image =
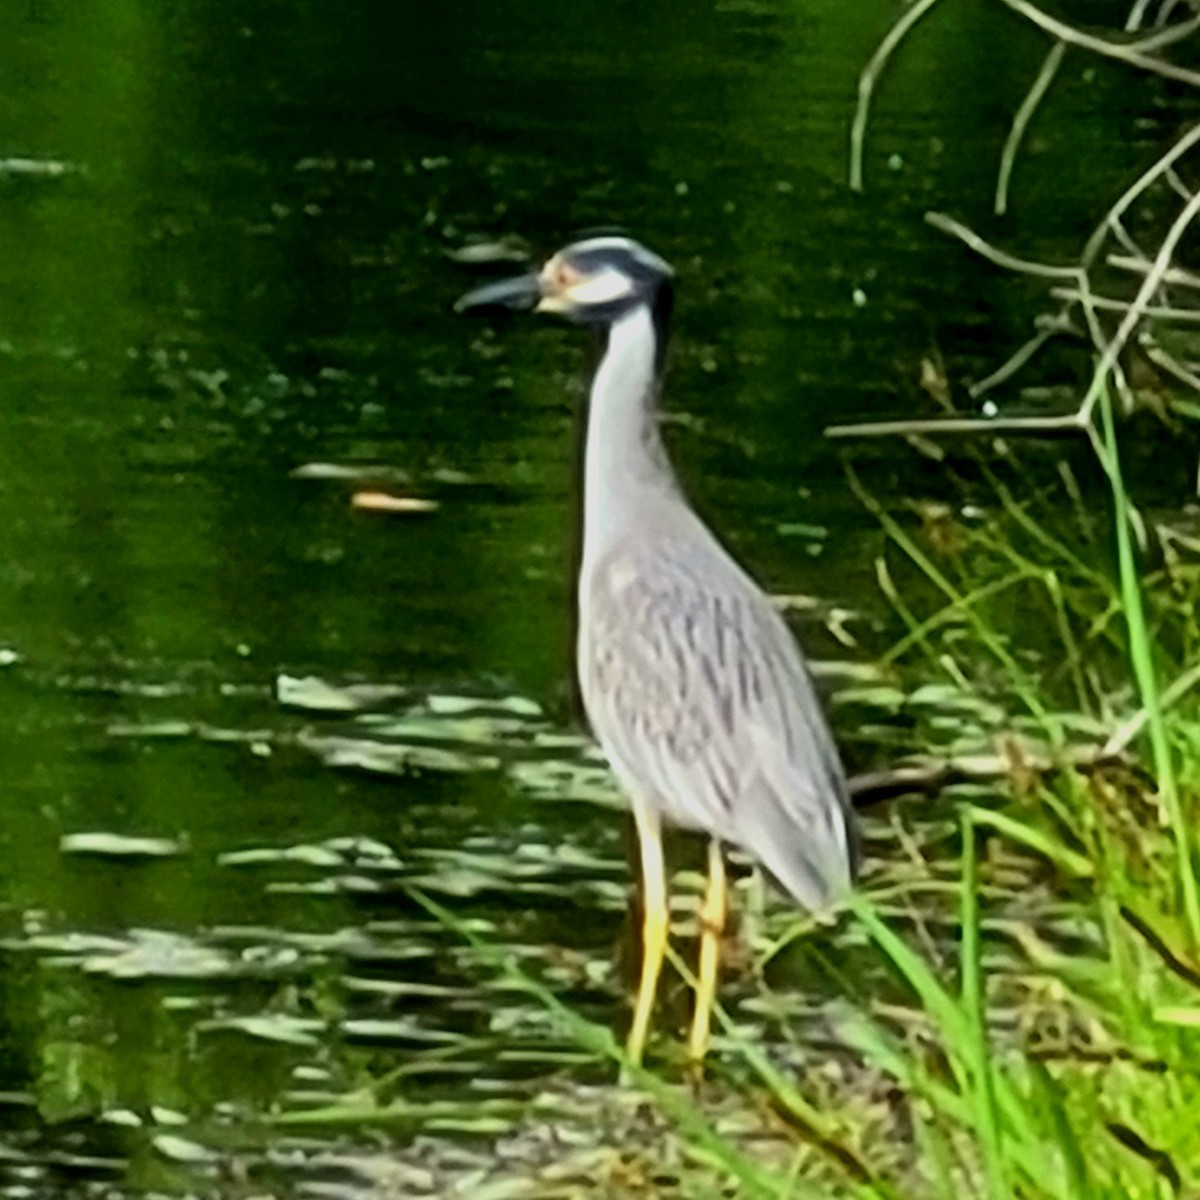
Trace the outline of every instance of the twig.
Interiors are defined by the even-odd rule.
[[[1187,39],[1200,28],[1200,14],[1170,27],[1161,27],[1159,32],[1131,44],[1131,48],[1145,52],[1151,52]]]
[[[981,417],[939,418],[883,421],[827,426],[823,435],[832,439],[863,437],[955,434],[978,434],[997,435],[1003,433],[1041,434],[1055,432],[1076,432],[1081,428],[1078,411],[1072,413],[1045,417]]]
[[[1162,27],[1159,33],[1152,35],[1132,44],[1132,48],[1140,51],[1151,52],[1184,40],[1189,37],[1200,28],[1200,14],[1170,27]]]
[[[1119,218],[1113,218],[1109,225],[1109,230],[1129,253],[1136,257],[1144,258],[1145,256],[1140,248],[1129,234]]]
[[[1111,254],[1106,257],[1106,263],[1115,268],[1145,275],[1154,266],[1150,260],[1141,255],[1129,256]],[[1200,275],[1179,267],[1170,267],[1163,277],[1164,284],[1186,287],[1195,290],[1200,290]]]
[[[1183,323],[1200,323],[1200,309],[1191,309],[1157,305],[1146,305],[1141,312],[1142,316]],[[1132,308],[1132,302],[1102,296],[1092,295],[1088,301],[1100,310],[1127,312]],[[1082,301],[1084,297],[1080,292],[1069,288],[1056,287],[1051,289],[1051,295],[1056,298],[1076,302]]]
[[[1082,267],[1090,267],[1113,225],[1120,222],[1122,216],[1136,200],[1168,170],[1200,141],[1200,122],[1178,139],[1173,146],[1135,180],[1110,208],[1087,242],[1082,257]]]
[[[1152,0],[1136,0],[1126,21],[1125,28],[1126,32],[1135,32],[1140,28]]]
[[[1160,246],[1149,271],[1111,341],[1103,350],[1078,413],[1081,425],[1090,426],[1092,412],[1103,391],[1108,378],[1117,378],[1116,369],[1118,358],[1135,327],[1143,317],[1151,299],[1161,285],[1171,262],[1171,258],[1180,240],[1200,210],[1200,194],[1196,194],[1185,206],[1169,229]],[[1124,386],[1123,377],[1117,386]]]
[[[927,222],[964,242],[970,248],[1000,267],[1041,278],[1075,282],[1092,338],[1100,352],[1088,389],[1078,409],[1072,414],[1004,419],[976,418],[956,418],[927,421],[895,421],[868,423],[858,426],[839,425],[826,428],[826,437],[1016,432],[1037,433],[1077,429],[1090,430],[1094,408],[1105,387],[1111,382],[1128,408],[1134,399],[1118,360],[1133,331],[1147,315],[1153,315],[1151,302],[1171,267],[1171,257],[1187,229],[1200,211],[1200,194],[1193,195],[1167,231],[1134,299],[1124,309],[1124,315],[1112,340],[1107,339],[1097,319],[1095,311],[1105,305],[1091,294],[1085,266],[1063,267],[1022,259],[994,247],[968,227],[944,214],[928,213]],[[1106,459],[1101,446],[1092,438],[1102,462]],[[1036,345],[1024,357],[1030,357]]]
[[[876,84],[890,57],[923,16],[937,4],[940,0],[918,0],[892,27],[882,41],[861,74],[858,87],[858,101],[851,129],[850,150],[850,174],[849,181],[851,189],[860,193],[863,189],[863,151],[871,101]]]
[[[1178,4],[1178,0],[1164,0],[1157,16],[1155,23],[1156,27],[1164,27]]]
[[[1119,44],[1087,33],[1052,17],[1026,0],[1000,0],[1008,7],[1061,41],[1087,49],[1099,54],[1177,81],[1200,87],[1200,73],[1191,70],[1144,52],[1145,49],[1157,49],[1186,35],[1170,36],[1191,22],[1186,22],[1138,42]]]
[[[1152,343],[1140,342],[1140,348],[1152,363],[1179,381],[1195,390],[1200,392],[1200,375],[1189,369],[1160,347]]]
[[[1191,198],[1192,192],[1178,174],[1175,168],[1171,167],[1165,173],[1165,178],[1168,184],[1176,193],[1179,197],[1185,201]]]
[[[1048,53],[1029,91],[1014,116],[1011,128],[1001,154],[994,205],[994,211],[1001,216],[1007,211],[1008,188],[1018,149],[1031,119],[1043,99],[1061,64],[1065,50],[1065,43],[1058,40]]]
[[[1042,278],[1078,281],[1084,272],[1080,266],[1056,266],[1019,258],[993,246],[967,226],[943,213],[930,212],[925,215],[926,222],[945,233],[960,239],[972,250],[1002,268]]]
[[[1018,371],[1052,338],[1070,330],[1070,324],[1064,313],[1058,315],[1053,322],[1042,329],[1020,347],[999,367],[983,379],[970,386],[968,392],[972,399],[977,399],[1009,378]]]

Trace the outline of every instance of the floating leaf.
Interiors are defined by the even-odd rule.
[[[345,481],[356,482],[369,480],[397,483],[407,483],[410,479],[409,473],[395,466],[375,464],[345,464],[321,462],[313,462],[294,469],[290,474],[291,478],[303,480],[336,481]]]
[[[209,1164],[217,1161],[217,1156],[212,1150],[196,1142],[175,1135],[161,1134],[153,1138],[153,1145],[156,1151],[165,1158],[177,1163],[189,1165]]]
[[[397,496],[377,491],[355,492],[352,498],[352,505],[356,509],[397,514],[422,514],[434,512],[440,507],[437,501],[425,498],[406,496]]]
[[[184,849],[180,842],[174,839],[130,836],[104,832],[65,834],[60,840],[60,851],[65,854],[86,854],[118,858],[162,858],[180,855]]]
[[[205,1022],[197,1027],[203,1031],[235,1031],[256,1039],[274,1043],[298,1046],[315,1046],[320,1044],[320,1034],[326,1029],[323,1021],[296,1017],[281,1013],[236,1017]]]
[[[396,685],[359,683],[353,684],[334,684],[315,676],[295,677],[285,674],[276,677],[275,685],[276,697],[279,703],[288,707],[320,712],[351,712],[394,700],[405,695],[407,690]]]

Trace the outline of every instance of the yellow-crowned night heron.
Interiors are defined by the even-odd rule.
[[[721,843],[738,845],[757,857],[802,906],[817,910],[851,885],[856,862],[853,818],[843,771],[802,655],[779,613],[688,505],[664,452],[657,420],[659,385],[673,293],[672,271],[664,261],[631,239],[602,236],[575,243],[552,257],[538,273],[481,287],[459,300],[459,309],[493,306],[531,307],[602,328],[607,342],[591,388],[585,451],[583,552],[579,578],[578,671],[584,705],[596,737],[633,804],[644,877],[643,962],[627,1052],[635,1062],[641,1058],[667,940],[668,908],[660,821],[709,834],[709,882],[704,902],[696,1004],[688,1051],[697,1060],[705,1054],[727,902]]]

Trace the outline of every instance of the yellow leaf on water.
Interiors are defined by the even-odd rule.
[[[426,513],[434,511],[439,507],[436,501],[414,497],[400,497],[381,492],[358,492],[353,495],[352,504],[355,508],[371,511],[404,514]]]

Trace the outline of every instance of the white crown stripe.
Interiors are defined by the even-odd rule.
[[[585,278],[565,289],[563,295],[573,303],[584,305],[590,304],[599,305],[613,302],[630,296],[633,290],[631,280],[617,270],[608,269]]]
[[[585,240],[572,245],[563,253],[586,253],[594,251],[613,250],[623,251],[649,269],[671,277],[674,273],[668,262],[632,239],[616,236],[604,236]]]

